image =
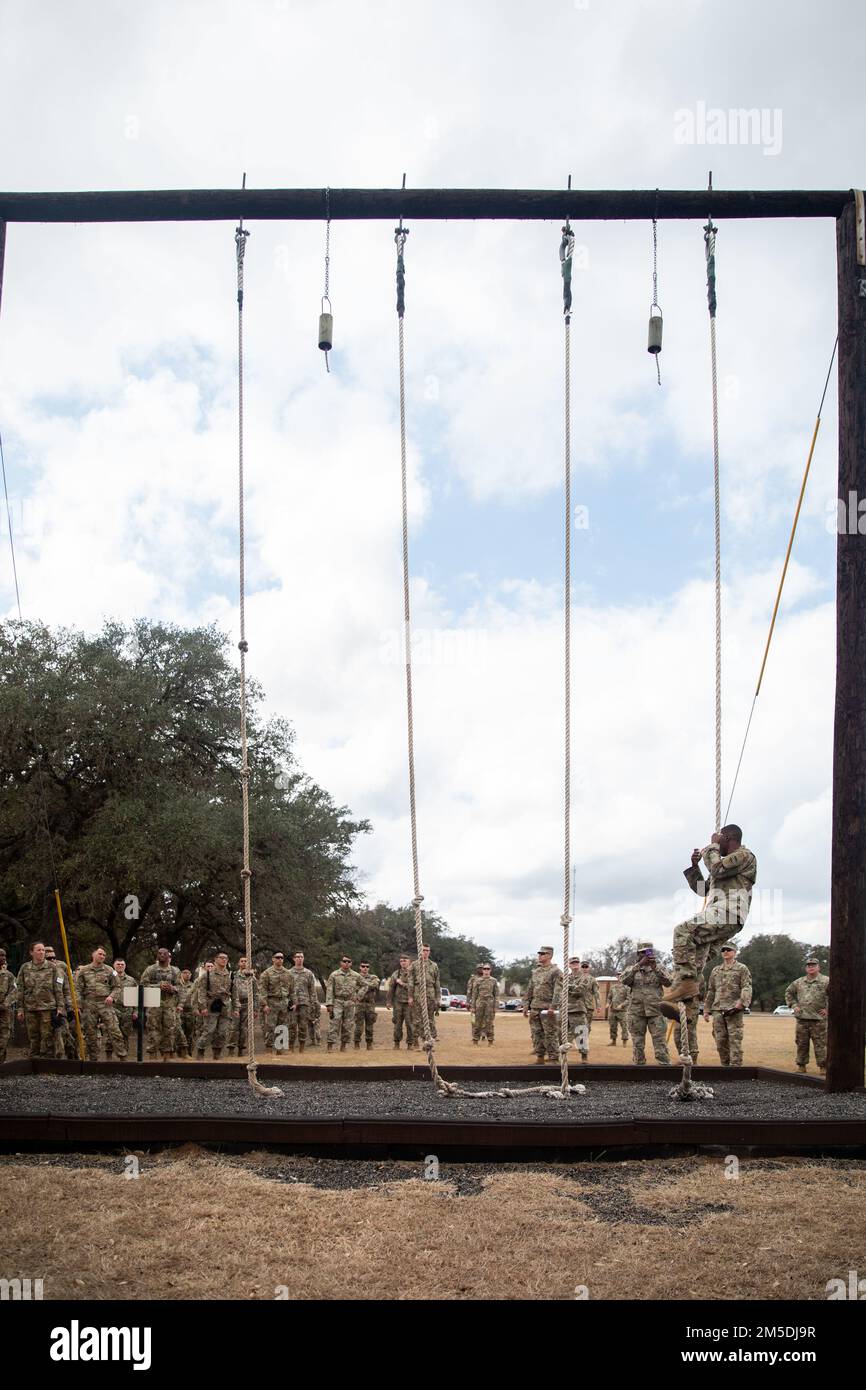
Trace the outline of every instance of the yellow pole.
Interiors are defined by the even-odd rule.
[[[66,966],[71,993],[80,1060],[85,1061],[85,1046],[80,1021],[77,997],[71,965],[59,890],[55,888],[54,893]]]

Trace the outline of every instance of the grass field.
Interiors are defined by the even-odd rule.
[[[736,1179],[722,1156],[572,1165],[441,1166],[439,1181],[424,1181],[421,1163],[366,1163],[258,1153],[221,1157],[191,1147],[141,1157],[137,1181],[125,1176],[122,1155],[0,1156],[0,1216],[6,1267],[44,1279],[44,1299],[318,1299],[389,1300],[558,1299],[826,1299],[828,1281],[861,1267],[866,1235],[866,1162],[742,1159]]]
[[[494,1046],[471,1044],[471,1016],[466,1012],[448,1011],[436,1017],[439,1036],[436,1051],[437,1063],[444,1065],[475,1065],[532,1064],[533,1055],[530,1045],[528,1021],[520,1014],[497,1014],[495,1027],[496,1036]],[[419,1065],[425,1061],[423,1052],[407,1051],[404,1042],[399,1051],[394,1049],[390,1014],[384,1008],[378,1011],[372,1050],[355,1051],[351,1042],[345,1054],[338,1050],[328,1053],[324,1043],[327,1032],[327,1014],[322,1009],[323,1043],[321,1047],[306,1050],[302,1058],[297,1052],[266,1059],[270,1063],[339,1066]],[[761,1065],[791,1070],[795,1068],[794,1018],[752,1013],[745,1021],[744,1062],[748,1065]],[[594,1022],[590,1038],[589,1061],[593,1064],[621,1064],[632,1060],[631,1044],[610,1046],[608,1023],[602,1020]],[[699,1064],[717,1065],[719,1059],[712,1035],[711,1024],[698,1022]],[[648,1066],[657,1065],[648,1039],[646,1050]],[[24,1050],[9,1048],[9,1057],[26,1056]],[[260,1060],[264,1049],[263,1039],[259,1033],[257,1043]],[[818,1075],[813,1057],[809,1066],[810,1073]],[[570,1057],[573,1063],[580,1061],[575,1050]]]

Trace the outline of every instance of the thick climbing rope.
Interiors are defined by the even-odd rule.
[[[705,251],[707,271],[707,292],[710,326],[714,487],[715,581],[715,830],[721,829],[722,731],[722,661],[721,600],[720,473],[716,333],[716,306],[715,248],[717,229],[710,218],[704,229]]]
[[[691,1080],[691,1076],[693,1063],[689,1048],[687,1007],[684,1001],[679,1001],[680,1033],[680,1047],[682,1055],[683,1071],[681,1081],[669,1091],[669,1099],[686,1102],[697,1100],[711,1100],[714,1096],[713,1088]]]
[[[508,1098],[530,1094],[543,1094],[560,1099],[569,1094],[583,1094],[586,1087],[568,1084],[567,1062],[564,1063],[562,1089],[546,1086],[514,1090],[509,1088],[481,1091],[467,1091],[441,1077],[437,1066],[428,1005],[426,961],[423,952],[423,920],[418,845],[414,737],[414,716],[411,655],[411,624],[407,469],[404,321],[405,309],[405,244],[410,231],[403,227],[402,220],[395,230],[398,334],[402,525],[403,606],[404,635],[411,849],[413,873],[413,900],[418,976],[413,986],[413,992],[420,986],[419,1002],[423,1037],[422,1042],[434,1087],[439,1093],[450,1097],[485,1098]],[[564,918],[566,953],[568,949],[568,856],[570,852],[567,828],[566,833],[566,911]],[[567,994],[563,994],[563,1034],[567,1056]],[[567,785],[571,770],[567,765]]]
[[[573,261],[574,235],[567,220],[562,233],[559,253],[563,283],[564,349],[564,632],[564,887],[561,923],[563,931],[563,972],[559,1051],[562,1094],[567,1095],[569,1090],[568,1059],[569,1044],[568,1031],[569,969],[571,905],[570,897],[571,871],[570,831],[571,827],[571,368],[570,335],[572,301],[571,278]]]
[[[235,232],[237,271],[238,335],[238,451],[239,551],[240,708],[241,764],[240,774],[242,798],[243,840],[243,863],[241,871],[247,969],[248,1046],[247,1073],[250,1085],[257,1094],[264,1096],[282,1095],[280,1088],[263,1086],[257,1079],[257,1065],[255,1053],[255,1027],[251,909],[250,831],[249,822],[249,764],[248,760],[246,658],[248,648],[245,625],[245,498],[244,475],[244,412],[243,314],[244,284],[243,265],[248,233],[241,222]]]
[[[791,555],[822,416],[823,407],[838,346],[838,336],[834,344],[814,427],[783,565],[756,687],[741,747],[725,815],[727,821],[733,800],[756,705],[761,688]]]

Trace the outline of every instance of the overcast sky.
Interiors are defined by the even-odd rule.
[[[446,186],[632,188],[721,188],[844,188],[863,182],[862,6],[836,2],[517,0],[256,0],[0,1],[0,186],[13,190],[206,187],[319,186]],[[408,240],[406,336],[420,856],[425,905],[507,958],[558,936],[562,906],[563,344],[558,223],[414,223]],[[701,223],[659,224],[659,294],[665,325],[661,389],[645,346],[653,259],[649,223],[576,223],[573,340],[574,498],[586,523],[573,537],[575,943],[585,949],[640,931],[668,949],[673,923],[694,909],[680,871],[713,830],[713,529],[709,346]],[[236,305],[232,223],[10,227],[0,329],[0,406],[25,617],[95,629],[105,617],[220,623],[236,639]],[[295,728],[302,767],[373,827],[356,852],[366,895],[399,904],[411,899],[401,625],[400,492],[393,228],[390,223],[334,223],[330,247],[335,339],[329,376],[315,342],[324,270],[324,224],[250,222],[246,266],[249,669]],[[717,252],[724,593],[724,803],[748,714],[800,479],[835,334],[835,242],[830,222],[721,222]],[[732,811],[759,859],[759,895],[749,930],[787,931],[806,941],[827,940],[834,644],[836,381],[834,372],[779,624]],[[9,547],[0,561],[0,609],[14,615]],[[744,128],[736,111],[763,113]]]

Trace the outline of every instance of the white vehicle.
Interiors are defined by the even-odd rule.
[[[773,1010],[774,1016],[793,1016],[794,1012],[793,1009],[785,1005],[780,1005]]]
[[[450,1005],[451,993],[449,989],[442,987],[441,992],[440,1008],[443,1012],[448,1009]]]

